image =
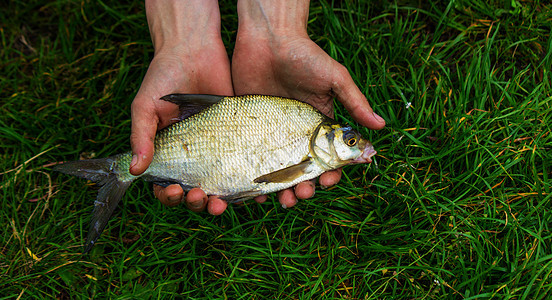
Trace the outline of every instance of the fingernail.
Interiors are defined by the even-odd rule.
[[[131,169],[137,164],[138,160],[138,157],[135,153],[132,157],[132,158],[129,169]]]
[[[172,196],[168,197],[168,199],[169,201],[174,203],[175,202],[180,202],[181,198],[181,197],[174,195],[176,196]]]
[[[195,201],[197,202],[193,202],[189,203],[190,208],[195,209],[199,209],[203,207],[203,201]]]
[[[324,185],[320,184],[321,189],[324,190],[328,188],[329,186]]]
[[[287,206],[284,204],[282,204],[282,208],[287,209]]]
[[[373,111],[373,115],[376,120],[380,123],[382,123],[386,121],[380,116],[374,112]]]

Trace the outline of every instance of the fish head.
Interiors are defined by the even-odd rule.
[[[333,122],[323,122],[315,132],[312,138],[310,147],[311,151],[311,156],[322,165],[325,169],[330,170],[351,164],[366,163],[372,162],[371,157],[373,157],[376,153],[372,144],[349,126],[343,126]]]

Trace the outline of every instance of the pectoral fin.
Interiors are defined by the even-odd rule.
[[[209,95],[193,94],[172,94],[161,97],[161,100],[167,101],[178,105],[180,112],[178,119],[183,120],[191,116],[200,112],[214,104],[219,102],[224,96]]]
[[[259,177],[254,180],[255,183],[284,183],[291,182],[303,175],[311,172],[311,168],[310,168],[313,163],[311,159],[307,159],[300,163],[292,166],[263,175]]]

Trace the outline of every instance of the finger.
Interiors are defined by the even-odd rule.
[[[315,186],[313,182],[309,180],[299,183],[295,188],[295,194],[296,198],[301,199],[307,199],[312,197],[315,193]]]
[[[145,102],[136,97],[131,106],[131,117],[132,121],[130,141],[132,152],[133,154],[129,170],[132,175],[139,175],[144,172],[152,161],[154,150],[154,143],[153,143],[158,124],[158,119],[153,110],[146,105],[140,105]]]
[[[258,196],[253,199],[258,203],[264,203],[267,199],[267,195],[260,195],[262,196]]]
[[[333,91],[335,92],[338,99],[344,106],[356,122],[368,128],[376,130],[385,127],[385,120],[374,112],[366,98],[355,84],[347,69],[343,66],[339,64],[338,72],[333,73],[337,76],[333,82]]]
[[[292,207],[297,203],[297,199],[292,189],[287,189],[281,191],[277,193],[277,195],[281,204],[283,208],[288,208]]]
[[[220,215],[226,210],[227,206],[227,202],[221,199],[216,196],[210,196],[208,201],[207,210],[211,215]]]
[[[183,195],[183,191],[180,185],[171,185],[165,188],[158,185],[154,185],[154,194],[160,201],[163,204],[170,207],[176,206],[182,202]]]
[[[340,181],[342,174],[342,173],[341,169],[335,169],[337,170],[328,171],[322,174],[319,178],[319,184],[323,187],[321,188],[326,188],[332,186],[336,184]]]
[[[207,205],[208,199],[208,198],[204,191],[198,188],[194,188],[188,192],[186,196],[186,204],[189,209],[195,212],[199,212],[204,210],[206,205]]]

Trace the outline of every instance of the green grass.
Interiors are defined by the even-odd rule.
[[[378,148],[374,164],[346,168],[342,182],[285,211],[272,196],[266,204],[249,203],[232,206],[221,217],[192,213],[184,207],[166,208],[153,198],[150,185],[142,182],[133,185],[90,255],[80,255],[96,191],[86,181],[51,173],[51,163],[83,157],[102,157],[129,150],[130,105],[153,54],[142,3],[127,5],[115,1],[14,1],[0,13],[0,196],[0,223],[6,228],[0,232],[0,298],[166,298],[178,295],[193,298],[277,298],[306,299],[452,298],[543,299],[552,292],[552,76],[552,5],[545,1],[413,1],[360,1],[311,2],[310,37],[351,71],[352,75],[377,112],[387,120],[389,126],[378,132],[359,129]],[[237,23],[234,3],[223,6],[223,38],[230,53]],[[336,107],[336,118],[353,124],[343,107]]]

